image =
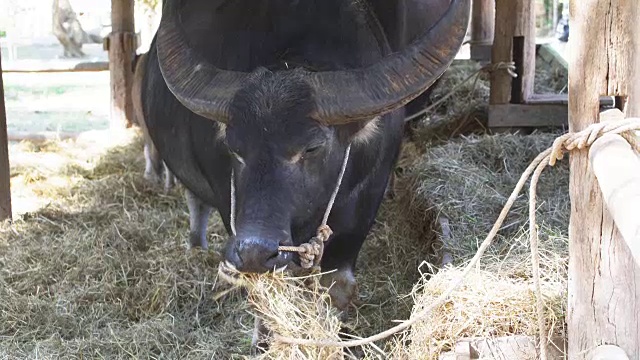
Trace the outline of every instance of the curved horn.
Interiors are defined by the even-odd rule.
[[[397,109],[417,97],[435,82],[451,64],[462,44],[467,30],[470,13],[470,0],[453,0],[446,13],[435,25],[420,36],[403,51],[384,57],[381,61],[365,68],[351,70],[308,73],[307,80],[316,93],[316,111],[312,116],[318,120],[331,125],[343,124],[355,121],[370,119],[378,115]]]
[[[229,102],[240,87],[249,74],[242,72],[221,70],[210,64],[199,54],[194,51],[188,44],[187,38],[178,18],[178,0],[165,1],[166,6],[157,32],[158,36],[156,45],[158,54],[159,67],[169,89],[182,104],[196,114],[215,120],[227,122]]]
[[[466,34],[470,13],[470,0],[452,0],[447,12],[435,25],[420,36],[403,51],[388,56],[369,67],[345,71],[307,72],[304,77],[314,90],[316,98],[316,109],[312,117],[332,126],[371,118],[401,107],[422,93],[438,79],[450,65],[458,51]],[[189,47],[184,31],[179,24],[177,0],[167,2],[158,31],[157,47],[160,69],[169,89],[183,105],[201,116],[220,121],[227,121],[229,102],[250,74],[242,72],[222,70],[210,64]]]

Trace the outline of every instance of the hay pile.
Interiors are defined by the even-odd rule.
[[[249,354],[255,307],[247,301],[247,291],[232,291],[221,297],[216,296],[229,285],[219,283],[217,270],[226,234],[217,212],[210,217],[208,230],[209,252],[187,251],[188,211],[179,186],[168,194],[143,180],[144,161],[139,133],[112,144],[114,137],[97,134],[85,142],[68,141],[37,145],[27,143],[11,145],[13,206],[26,214],[14,217],[14,224],[0,223],[0,358],[82,358],[150,358],[221,359],[240,358]],[[376,224],[361,253],[356,275],[360,288],[358,305],[341,330],[361,336],[368,336],[392,326],[394,320],[408,317],[413,304],[410,297],[404,297],[419,278],[418,265],[432,253],[431,245],[418,235],[409,236],[396,229],[407,227],[396,211],[396,201],[386,200]]]
[[[412,130],[415,141],[421,144],[439,144],[449,139],[460,135],[483,134],[487,132],[488,110],[490,91],[489,72],[482,72],[475,76],[474,75],[482,66],[474,61],[458,60],[452,64],[440,79],[438,84],[431,94],[431,105],[422,117],[413,121]],[[566,94],[568,90],[568,71],[560,65],[551,63],[539,54],[536,58],[536,69],[534,81],[534,93],[539,94]],[[450,92],[455,88],[452,97]]]
[[[281,272],[257,275],[253,274],[241,274],[222,265],[220,269],[221,278],[226,279],[238,287],[247,289],[247,300],[251,307],[252,312],[262,320],[262,324],[271,334],[262,333],[257,335],[258,346],[265,351],[255,359],[344,359],[346,354],[343,349],[319,347],[290,345],[274,339],[274,333],[281,337],[317,340],[323,340],[330,339],[336,341],[340,340],[339,336],[341,324],[337,310],[332,306],[328,290],[320,284],[320,274],[310,274],[298,276],[287,276]],[[261,347],[267,343],[267,348]]]
[[[75,166],[73,156],[62,162],[63,154],[40,149],[46,157],[61,156],[60,167],[39,173],[37,181],[23,183],[28,167],[15,161],[16,176],[11,179],[15,190],[40,188],[38,193],[50,200],[43,207],[16,218],[13,224],[4,223],[0,227],[0,352],[0,358],[159,358],[229,358],[248,351],[253,321],[241,296],[234,293],[217,302],[213,300],[216,284],[219,252],[186,251],[185,237],[188,232],[188,218],[185,204],[179,191],[165,195],[142,180],[143,163],[141,142],[138,137],[133,143],[113,148],[107,153],[92,159],[86,167]],[[216,251],[222,244],[223,227],[217,216],[211,216],[209,239]],[[64,179],[60,186],[47,182],[56,177]]]
[[[12,152],[12,190],[33,201],[25,215],[0,228],[0,358],[183,358],[187,359],[240,358],[249,354],[254,312],[260,312],[277,332],[299,337],[322,328],[328,331],[322,338],[336,336],[338,324],[320,292],[309,292],[297,287],[284,287],[266,278],[251,290],[231,291],[221,297],[217,270],[226,235],[217,212],[209,219],[209,252],[186,251],[188,212],[179,187],[166,195],[142,179],[144,163],[140,136],[132,142],[125,141],[103,154],[104,148],[62,142],[35,148],[24,146]],[[398,169],[397,197],[385,201],[358,260],[356,276],[359,286],[358,305],[340,331],[363,337],[385,330],[430,301],[455,273],[453,269],[421,277],[424,264],[436,263],[437,242],[432,227],[439,214],[448,216],[456,246],[449,246],[457,266],[465,263],[491,226],[524,166],[543,148],[549,145],[552,136],[513,137],[507,135],[492,137],[473,137],[426,150],[424,142],[406,144]],[[540,203],[539,221],[546,226],[541,239],[548,297],[553,300],[562,284],[566,255],[565,230],[569,214],[562,174],[564,163],[543,173],[539,191]],[[506,303],[521,304],[529,278],[528,244],[522,226],[526,225],[526,198],[519,199],[504,229],[482,267],[501,280],[483,282],[489,295],[496,292],[488,287],[500,281],[521,297],[515,300],[507,295],[502,297]],[[425,337],[438,338],[428,348],[442,352],[459,336],[505,332],[530,332],[528,310],[519,309],[525,315],[516,327],[498,329],[505,315],[496,316],[496,322],[457,329],[451,313],[440,313],[428,323],[415,326],[404,338],[414,341],[398,350],[394,341],[378,345],[394,358],[423,346]],[[298,349],[275,343],[267,358],[309,355],[334,349]],[[450,309],[492,308],[480,301],[462,303],[460,299],[488,299],[468,292],[458,292]],[[562,311],[554,301],[546,300],[550,313],[560,320]],[[455,114],[466,113],[447,104],[436,111]],[[482,104],[476,90],[473,100],[458,102]],[[448,324],[448,339],[436,324]],[[451,132],[450,128],[441,135],[469,133],[468,129]],[[442,125],[459,127],[450,117]],[[272,302],[257,302],[267,294]]]
[[[443,250],[451,253],[455,264],[432,275],[427,273],[415,286],[412,293],[415,303],[413,314],[432,303],[461,272],[461,268],[475,253],[479,244],[485,238],[522,173],[531,160],[550,145],[557,134],[533,134],[528,136],[512,135],[474,136],[452,140],[444,145],[427,149],[409,173],[410,182],[415,190],[412,204],[435,217],[446,217],[450,224],[450,237]],[[501,230],[481,262],[481,268],[473,272],[443,306],[434,311],[427,320],[416,325],[399,339],[394,350],[395,357],[411,359],[437,359],[440,353],[451,350],[457,340],[470,337],[492,337],[512,335],[537,335],[537,328],[528,236],[528,191],[523,191],[514,205]],[[570,211],[568,193],[568,165],[566,161],[544,171],[538,186],[538,224],[540,228],[540,240],[542,287],[546,309],[545,319],[551,335],[564,336],[563,325],[568,251],[567,242],[567,226]]]

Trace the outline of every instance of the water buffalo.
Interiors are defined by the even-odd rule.
[[[134,112],[133,123],[139,127],[142,131],[144,139],[144,149],[145,165],[144,178],[154,184],[160,183],[164,175],[164,189],[166,193],[174,186],[176,181],[175,177],[166,166],[149,135],[142,107],[142,80],[144,76],[148,56],[147,53],[135,55],[132,66],[134,75],[131,92]]]
[[[142,88],[143,109],[149,133],[166,164],[185,187],[190,217],[190,245],[207,249],[206,224],[213,208],[217,209],[230,236],[223,251],[227,263],[243,272],[263,272],[282,267],[296,268],[300,265],[298,253],[279,250],[279,246],[303,244],[315,235],[337,182],[348,147],[351,153],[328,222],[333,232],[326,245],[320,266],[325,270],[336,270],[324,280],[332,285],[333,304],[344,310],[357,291],[353,272],[357,257],[374,220],[401,147],[406,104],[425,92],[448,68],[460,48],[468,26],[471,0],[195,0],[191,1],[165,0],[161,23],[149,51]],[[231,224],[231,175],[235,193],[234,232]]]

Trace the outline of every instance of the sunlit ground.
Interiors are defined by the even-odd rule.
[[[33,73],[3,73],[9,133],[24,132],[34,133],[51,132],[75,132],[91,130],[100,130],[108,128],[109,116],[109,71],[99,72]]]
[[[11,172],[12,205],[14,217],[39,209],[53,200],[45,190],[52,187],[71,186],[74,182],[74,177],[60,176],[61,169],[78,166],[89,171],[100,155],[110,148],[129,142],[136,131],[117,133],[108,130],[109,122],[109,72],[69,73],[3,73],[7,113],[8,131],[10,136],[17,134],[40,134],[73,133],[78,135],[76,139],[71,140],[42,142],[12,141],[9,145]]]

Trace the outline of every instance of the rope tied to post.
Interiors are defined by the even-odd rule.
[[[518,76],[516,72],[516,67],[514,62],[500,62],[496,63],[490,63],[485,65],[468,76],[449,90],[444,96],[429,106],[418,112],[405,118],[405,122],[407,122],[417,118],[431,111],[457,92],[460,87],[461,87],[469,81],[473,79],[474,82],[471,93],[475,92],[480,75],[484,73],[490,73],[503,70],[507,72],[509,76],[515,78]]]
[[[627,140],[637,153],[640,153],[640,142],[634,132],[640,130],[640,118],[628,118],[624,120],[596,123],[581,131],[562,135],[558,137],[550,147],[538,155],[525,170],[513,190],[494,225],[485,239],[480,245],[477,252],[463,270],[460,276],[449,285],[434,302],[417,313],[412,317],[387,330],[371,336],[354,340],[339,341],[293,338],[274,334],[274,340],[278,342],[292,345],[322,347],[354,347],[366,345],[386,338],[408,328],[417,322],[426,318],[435,309],[443,305],[449,297],[462,283],[477,264],[497,234],[510,210],[527,180],[531,177],[529,196],[529,213],[530,239],[532,258],[532,268],[536,298],[536,307],[538,318],[540,356],[541,360],[547,360],[547,343],[544,319],[544,306],[540,286],[538,242],[538,234],[536,226],[536,198],[537,184],[543,170],[548,166],[554,166],[557,161],[563,158],[563,153],[588,148],[596,139],[605,134],[619,134]]]

